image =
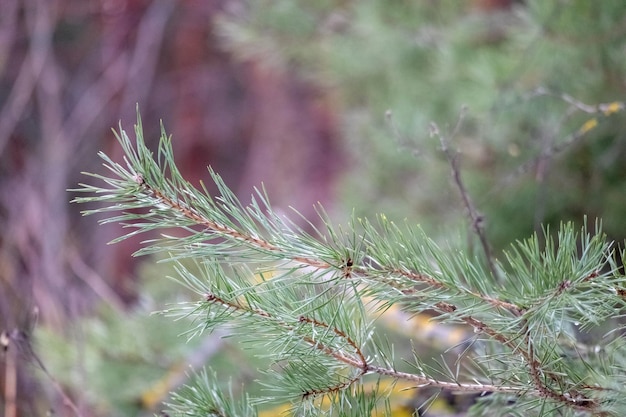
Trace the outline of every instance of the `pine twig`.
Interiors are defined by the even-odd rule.
[[[218,223],[204,216],[181,201],[175,201],[167,196],[155,186],[147,183],[142,174],[136,174],[133,179],[147,195],[155,199],[151,205],[165,204],[168,208],[198,225],[204,226],[210,231],[224,237],[238,241],[257,249],[275,253],[283,253],[283,249],[263,238],[246,234],[227,226]],[[413,281],[423,283],[435,288],[447,289],[447,286],[434,278],[420,272],[394,268],[390,272],[401,275]],[[379,275],[366,266],[355,266],[353,259],[349,258],[339,267],[344,277],[348,278],[357,273],[362,278],[369,278]],[[488,303],[497,308],[503,308],[518,316],[522,310],[514,304],[472,291],[466,291],[471,295]],[[322,260],[303,256],[291,256],[290,261],[321,270],[335,271],[338,267]],[[482,233],[483,238],[487,238]]]
[[[308,335],[302,335],[300,340],[339,362],[359,370],[357,375],[339,384],[322,389],[310,390],[302,393],[303,398],[325,394],[347,388],[365,375],[371,373],[412,382],[421,388],[426,386],[435,388],[448,389],[455,391],[468,393],[473,392],[477,393],[500,392],[519,393],[520,389],[515,387],[481,384],[477,384],[454,382],[448,382],[395,370],[375,365],[369,362],[362,353],[362,349],[343,331],[335,327],[311,318],[299,316],[298,323],[307,323],[317,327],[328,329],[347,343],[356,351],[352,354],[338,350],[323,343]],[[232,310],[240,314],[255,316],[261,320],[270,320],[283,326],[286,332],[291,332],[297,329],[292,325],[277,319],[270,314],[260,309],[252,309],[234,302],[225,300],[213,294],[208,294],[204,297],[208,303],[217,304],[228,310]],[[540,396],[542,391],[537,391],[535,395]]]

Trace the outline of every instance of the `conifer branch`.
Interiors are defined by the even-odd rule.
[[[280,248],[263,239],[251,235],[247,235],[234,229],[214,221],[203,216],[191,207],[181,202],[176,201],[166,196],[162,191],[147,183],[141,174],[134,177],[137,184],[154,197],[157,201],[155,205],[160,203],[164,204],[174,212],[176,212],[198,225],[204,226],[210,231],[224,237],[241,241],[242,243],[250,245],[259,249],[271,252],[283,252]],[[327,269],[331,267],[328,263],[313,259],[301,256],[294,256],[292,261],[316,268],[323,269]]]
[[[132,178],[139,186],[156,199],[153,205],[164,204],[171,209],[196,224],[205,227],[212,232],[224,237],[236,240],[262,250],[279,253],[284,252],[281,248],[261,238],[245,234],[233,228],[223,225],[203,216],[195,210],[182,202],[176,201],[168,197],[160,190],[146,182],[142,175],[138,174]],[[418,283],[422,283],[437,289],[447,289],[446,285],[429,276],[419,272],[395,268],[390,268],[390,273],[401,275]],[[518,316],[521,312],[520,307],[508,302],[496,299],[489,296],[466,290],[468,294],[487,302],[497,308],[503,308]],[[354,272],[365,278],[373,277],[375,272],[364,266],[354,266],[353,259],[348,259],[341,267],[343,277],[350,278]],[[290,261],[322,270],[336,269],[333,265],[320,260],[302,256],[293,256]]]
[[[528,336],[528,331],[525,325],[525,344],[516,343],[514,340],[509,339],[502,334],[496,331],[481,321],[471,316],[461,316],[460,319],[473,328],[478,333],[487,335],[492,339],[509,348],[513,352],[521,355],[526,362],[535,388],[535,395],[550,399],[570,405],[572,402],[576,403],[577,408],[589,410],[596,407],[596,403],[577,390],[570,391],[569,396],[557,393],[546,385],[541,378],[541,375],[545,373],[541,371],[541,364],[535,357],[533,343]],[[440,303],[436,306],[443,311],[451,313],[456,312],[456,307],[447,303]],[[551,372],[546,375],[553,379],[555,383],[563,385],[564,381],[554,373]]]
[[[195,334],[229,321],[239,336],[267,344],[268,355],[277,363],[288,362],[279,380],[294,401],[320,396],[347,395],[367,374],[400,379],[419,385],[460,392],[513,394],[520,403],[542,400],[553,410],[565,408],[595,415],[620,415],[622,390],[602,383],[626,367],[626,347],[604,341],[611,348],[609,357],[623,368],[606,368],[607,358],[594,358],[594,348],[583,355],[571,323],[586,330],[625,313],[623,282],[612,247],[596,228],[596,235],[580,234],[580,240],[570,225],[561,228],[556,244],[546,230],[545,248],[541,250],[537,237],[515,244],[505,255],[507,264],[497,264],[502,276],[496,279],[493,260],[488,261],[489,271],[458,252],[448,253],[413,227],[401,228],[381,215],[377,226],[359,218],[359,230],[352,222],[347,233],[335,230],[324,217],[325,230],[313,237],[292,222],[273,213],[265,195],[258,191],[249,206],[243,207],[217,174],[210,172],[220,192],[215,198],[185,182],[174,164],[169,138],[163,133],[156,158],[146,149],[138,122],[135,147],[122,129],[117,136],[125,152],[126,168],[101,154],[113,177],[89,174],[104,181],[111,188],[83,185],[78,191],[92,194],[73,201],[108,203],[107,207],[90,210],[85,213],[120,211],[103,222],[119,222],[132,229],[125,237],[149,231],[174,227],[187,233],[148,241],[141,254],[166,251],[174,261],[193,258],[204,270],[191,273],[179,263],[176,268],[182,283],[203,297],[191,314],[201,320]],[[374,309],[395,305],[412,314],[435,309],[438,321],[465,324],[482,337],[478,344],[494,353],[476,358],[476,367],[466,378],[425,371],[417,357],[417,373],[399,371],[371,339]],[[275,278],[256,280],[248,269],[229,277],[220,267],[223,263],[236,272],[235,264],[252,265],[274,268]],[[218,395],[206,405],[223,404]],[[365,307],[365,298],[374,299],[373,307]]]
[[[164,192],[146,181],[141,173],[131,177],[147,195],[155,198],[149,205],[156,206],[163,204],[175,213],[187,219],[196,225],[203,226],[209,231],[225,238],[236,240],[260,250],[275,253],[279,256],[286,251],[265,239],[240,232],[234,228],[224,225],[204,216],[192,207],[185,203],[166,196]],[[425,284],[435,289],[450,289],[448,286],[430,276],[420,272],[396,268],[387,268],[390,273],[397,274],[416,282]],[[380,275],[378,271],[365,265],[355,267],[353,259],[347,259],[340,267],[343,277],[350,278],[354,272],[362,278],[374,278]],[[463,288],[457,288],[457,290],[463,291],[472,296],[487,302],[497,308],[503,308],[516,315],[521,314],[521,308],[511,303],[504,301]],[[338,267],[321,260],[303,256],[291,256],[290,261],[322,270],[334,270]],[[413,290],[404,290],[408,294]]]
[[[418,283],[426,284],[433,288],[448,290],[454,290],[465,293],[489,304],[495,308],[501,308],[510,312],[516,316],[520,316],[523,312],[522,308],[514,304],[472,291],[465,288],[458,288],[453,289],[429,276],[419,273],[411,271],[397,269],[393,269],[389,272],[403,276]],[[415,294],[420,291],[413,289],[405,289],[401,291],[406,295]],[[390,282],[391,285],[394,285]]]
[[[395,370],[371,364],[365,357],[360,347],[343,331],[313,318],[300,316],[297,321],[329,330],[344,340],[354,350],[354,354],[350,354],[327,345],[308,335],[302,335],[301,340],[312,347],[339,362],[358,369],[358,373],[353,377],[338,384],[320,389],[311,389],[302,393],[302,398],[307,398],[338,391],[346,388],[357,381],[363,376],[369,373],[373,373],[383,376],[415,382],[418,387],[431,387],[468,393],[473,392],[477,393],[506,392],[518,393],[520,389],[516,387],[500,386],[485,384],[473,384],[454,382],[448,382]],[[271,314],[259,309],[252,309],[234,302],[225,300],[214,294],[205,294],[206,302],[218,304],[226,309],[245,314],[254,315],[260,318],[277,321],[288,332],[295,330],[295,326],[274,318]],[[472,323],[483,332],[506,344],[510,343],[477,321],[469,318]],[[534,394],[538,396],[550,396],[551,391],[538,389]],[[452,309],[452,306],[440,306],[442,310]]]

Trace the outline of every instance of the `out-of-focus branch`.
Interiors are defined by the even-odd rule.
[[[17,78],[14,82],[7,100],[0,112],[0,154],[2,153],[9,139],[28,104],[39,78],[44,70],[45,59],[40,54],[41,49],[39,43],[40,37],[34,35],[48,31],[46,17],[40,13],[32,19],[29,49],[19,69]],[[13,26],[17,19],[17,2],[2,2],[1,16],[3,30],[2,35],[6,43],[3,49],[7,54],[12,46],[11,39],[16,37],[14,33],[17,29]],[[5,59],[0,62],[7,62]]]
[[[137,37],[130,61],[125,82],[125,89],[121,110],[133,109],[136,103],[141,101],[149,92],[157,67],[157,62],[162,43],[165,37],[165,26],[177,3],[169,0],[158,0],[152,2],[144,14],[137,31]]]
[[[19,329],[14,329],[10,331],[3,331],[0,337],[1,344],[5,352],[12,351],[12,359],[14,359],[14,365],[18,358],[28,361],[32,361],[46,376],[51,383],[54,389],[61,397],[65,406],[77,417],[82,417],[82,413],[76,404],[65,391],[61,385],[52,375],[48,370],[44,363],[33,349],[29,336],[23,331]],[[5,416],[14,416],[17,414],[5,414]],[[13,413],[15,410],[8,409]]]
[[[10,345],[10,337],[6,331],[0,335],[0,344],[4,352],[4,391],[3,395],[4,405],[4,417],[17,417],[17,367],[16,363],[17,359],[14,347]]]
[[[440,140],[441,148],[447,159],[450,165],[454,182],[458,189],[470,220],[472,229],[478,237],[480,242],[489,268],[491,273],[494,278],[498,277],[497,271],[492,257],[491,250],[484,228],[484,221],[483,216],[479,214],[471,198],[462,178],[458,160],[458,154],[451,150],[449,144],[449,139],[443,136],[435,123],[431,123],[431,136],[435,136]],[[462,123],[466,109],[464,108],[461,112],[450,138],[453,138],[458,132]]]

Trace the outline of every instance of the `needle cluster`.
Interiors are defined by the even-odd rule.
[[[183,310],[195,323],[187,332],[193,337],[226,325],[242,343],[254,343],[273,364],[266,372],[267,397],[242,401],[291,401],[301,412],[314,410],[319,415],[364,415],[382,404],[363,394],[364,378],[389,379],[459,393],[481,394],[470,415],[626,415],[626,346],[623,336],[626,288],[620,268],[622,257],[596,226],[593,232],[575,230],[571,224],[513,244],[498,261],[470,257],[461,250],[440,247],[416,226],[396,223],[382,215],[373,220],[355,218],[345,227],[334,227],[321,207],[319,211],[324,227],[318,228],[310,221],[306,230],[273,209],[264,190],[255,190],[249,205],[243,205],[215,172],[209,169],[219,193],[211,196],[202,183],[196,188],[183,178],[175,164],[170,139],[163,130],[156,155],[145,146],[140,120],[135,128],[134,142],[121,127],[116,135],[125,153],[124,164],[117,163],[101,152],[108,175],[86,174],[105,183],[101,186],[82,184],[75,202],[101,205],[85,214],[110,213],[103,223],[121,223],[130,231],[119,239],[154,230],[162,231],[159,238],[146,241],[139,255],[163,252],[175,263],[178,281],[197,293],[197,301]],[[416,355],[399,363],[376,329],[376,318],[392,305],[412,315],[429,311],[442,323],[462,324],[473,330],[460,351],[455,368],[444,364],[437,370]],[[237,408],[221,393],[217,393],[207,374],[203,374],[173,397],[172,415],[248,416],[255,413],[248,405]],[[405,371],[407,360],[413,372]]]

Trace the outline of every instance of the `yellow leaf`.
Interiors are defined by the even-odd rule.
[[[585,134],[594,128],[598,125],[598,121],[596,118],[592,118],[583,124],[579,130],[579,134],[581,135]]]
[[[608,116],[612,114],[622,110],[624,107],[624,103],[620,102],[611,102],[613,103],[609,103],[602,106],[601,109],[606,116]]]

